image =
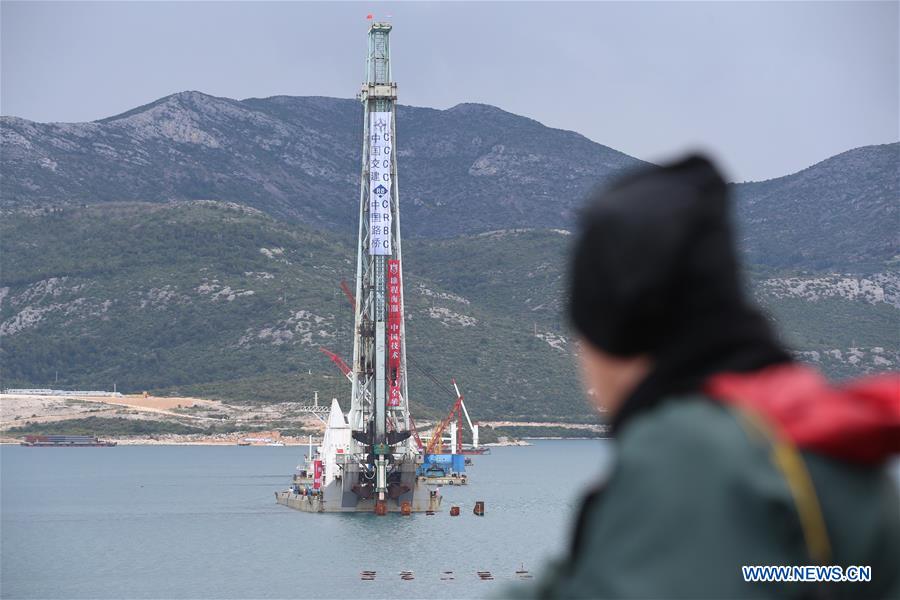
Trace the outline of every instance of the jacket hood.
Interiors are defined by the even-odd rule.
[[[890,374],[862,379],[843,385],[832,385],[813,368],[796,364],[779,364],[751,373],[720,373],[708,378],[705,387],[706,393],[724,404],[751,411],[761,416],[783,436],[797,447],[837,459],[862,464],[879,464],[900,453],[900,374]]]

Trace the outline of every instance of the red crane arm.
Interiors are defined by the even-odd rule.
[[[334,353],[323,347],[320,347],[319,350],[330,358],[333,363],[338,367],[345,376],[350,376],[351,369],[345,362],[341,357]]]
[[[442,448],[442,443],[441,438],[445,429],[460,410],[460,403],[462,399],[461,395],[457,400],[447,417],[446,417],[438,424],[433,433],[426,450],[426,454],[434,454],[436,449],[441,450]],[[451,449],[452,453],[457,449]],[[461,431],[459,433],[461,436]]]
[[[416,426],[411,414],[409,414],[410,429],[412,430],[413,435],[418,447],[420,452],[424,453],[424,446],[422,441],[420,437]]]
[[[355,314],[355,298],[354,294],[351,290],[346,280],[341,280],[340,286],[343,292],[348,299]]]

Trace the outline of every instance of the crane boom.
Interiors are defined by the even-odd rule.
[[[341,280],[340,286],[344,294],[348,298],[355,315],[356,306],[356,302],[355,297],[346,280]]]
[[[470,429],[474,430],[474,426],[472,421],[467,410],[463,401],[462,402],[462,397],[455,379],[453,379],[452,382],[458,398],[460,398],[460,405],[470,428]]]
[[[334,353],[323,347],[320,347],[319,350],[323,353],[330,358],[330,359],[341,371],[347,378],[352,380],[351,369],[341,357]]]

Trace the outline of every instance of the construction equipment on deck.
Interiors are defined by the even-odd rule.
[[[479,448],[478,425],[472,422],[465,406],[464,399],[454,378],[452,384],[456,394],[456,400],[448,415],[437,424],[425,449],[425,454],[444,454],[444,431],[449,429],[449,446],[452,454],[465,454],[480,453]],[[464,415],[472,434],[472,450],[468,451],[463,448],[463,417]]]

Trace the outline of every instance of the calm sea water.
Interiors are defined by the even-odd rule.
[[[274,491],[285,488],[305,449],[294,447],[131,447],[58,449],[0,447],[0,526],[0,595],[4,598],[219,598],[482,597],[495,594],[518,581],[515,572],[522,564],[533,572],[564,549],[581,492],[609,463],[610,448],[604,441],[539,441],[529,447],[495,448],[492,455],[473,458],[469,487],[444,487],[445,511],[434,516],[307,514],[274,504]],[[486,501],[486,517],[478,518],[471,513],[475,500]],[[376,570],[375,581],[361,581],[362,570]],[[450,518],[448,508],[455,503],[461,506],[461,516]],[[488,570],[495,580],[483,582],[475,573]],[[399,577],[402,570],[412,571],[415,579],[406,582]],[[453,580],[441,581],[442,571],[453,571]]]

